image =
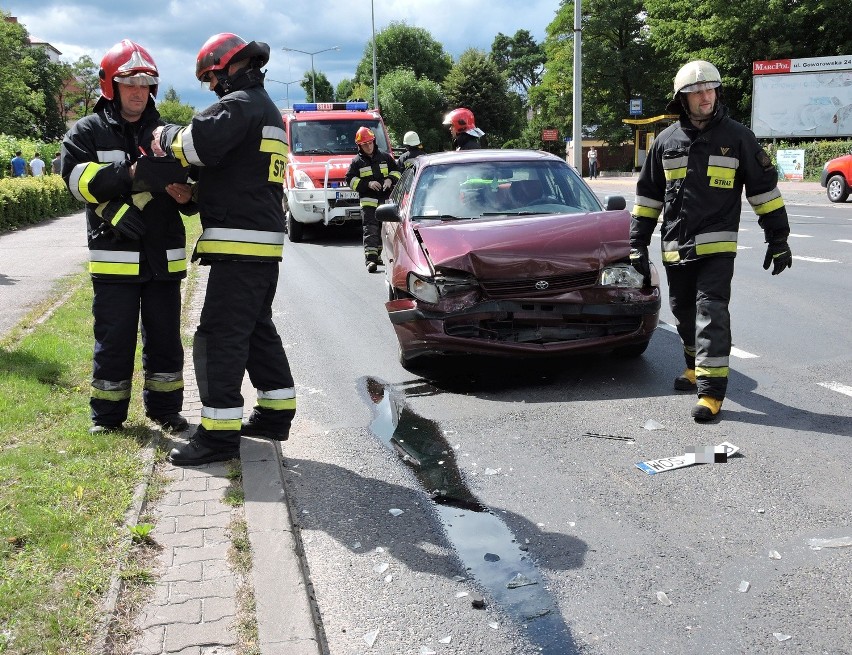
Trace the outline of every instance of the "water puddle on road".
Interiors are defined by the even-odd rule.
[[[406,387],[389,385],[369,377],[361,380],[362,390],[370,401],[374,416],[369,429],[397,454],[414,473],[426,492],[431,496],[450,545],[454,548],[467,571],[523,630],[538,652],[548,655],[571,655],[578,652],[571,635],[554,599],[545,587],[542,576],[508,526],[477,499],[467,487],[457,464],[455,450],[446,440],[437,423],[419,416],[409,408],[405,400]]]

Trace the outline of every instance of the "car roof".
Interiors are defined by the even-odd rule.
[[[527,149],[477,149],[473,150],[452,151],[422,155],[414,160],[419,167],[439,164],[462,163],[514,162],[553,161],[565,163],[565,159],[544,151]]]

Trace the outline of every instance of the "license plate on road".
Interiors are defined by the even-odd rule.
[[[337,191],[336,194],[336,200],[357,200],[359,197],[358,193],[354,191]]]

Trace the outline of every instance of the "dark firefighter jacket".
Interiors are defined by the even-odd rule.
[[[189,126],[166,125],[160,140],[162,147],[187,166],[198,166],[198,180],[193,197],[198,203],[203,231],[196,245],[193,260],[281,261],[285,221],[282,203],[287,150],[283,119],[262,85],[262,78],[258,74],[240,76],[234,85],[234,90],[194,117]]]
[[[777,173],[770,159],[749,129],[728,117],[726,109],[721,105],[711,122],[702,130],[696,129],[683,112],[679,122],[667,127],[655,140],[640,173],[631,220],[630,239],[632,245],[648,245],[662,211],[662,260],[666,266],[707,256],[735,257],[743,188],[769,243],[786,241],[789,231],[786,209],[777,184]]]
[[[464,150],[481,149],[481,145],[478,137],[475,137],[465,132],[461,132],[456,135],[452,142],[455,150]]]
[[[396,160],[400,171],[404,171],[407,168],[413,165],[413,160],[421,155],[425,154],[425,151],[421,145],[416,146],[406,146],[407,150]]]
[[[401,174],[395,159],[389,154],[382,151],[375,147],[372,156],[367,156],[359,147],[359,154],[354,157],[351,162],[345,178],[348,185],[352,190],[359,193],[361,208],[375,208],[390,195],[390,190],[377,192],[369,187],[370,181],[376,181],[383,185],[385,179],[390,178],[393,185],[400,179]]]
[[[176,202],[165,193],[145,194],[131,194],[130,166],[150,143],[153,130],[162,123],[152,98],[138,122],[129,123],[122,118],[116,105],[102,97],[95,106],[93,113],[79,120],[66,135],[62,144],[61,173],[72,195],[86,204],[90,258],[89,269],[92,277],[104,281],[135,282],[151,276],[155,279],[180,279],[186,276],[185,229]],[[141,222],[145,227],[144,235],[139,239],[128,238],[118,230],[121,220]]]

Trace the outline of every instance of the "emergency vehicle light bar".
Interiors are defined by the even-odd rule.
[[[337,110],[366,111],[368,108],[368,103],[364,101],[350,101],[346,102],[314,103],[294,103],[293,108],[295,112],[306,111],[328,111]]]

